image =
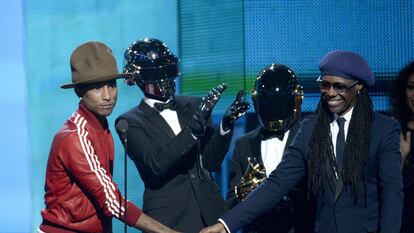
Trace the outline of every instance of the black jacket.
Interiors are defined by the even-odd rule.
[[[201,99],[193,97],[176,96],[177,106],[176,110],[182,131],[177,136],[161,115],[143,101],[137,106],[117,118],[116,123],[121,119],[126,119],[129,125],[128,136],[128,154],[130,158],[134,162],[145,185],[143,211],[150,216],[173,229],[184,232],[197,232],[202,228],[216,222],[218,217],[225,211],[225,205],[218,186],[211,179],[210,172],[219,170],[222,161],[229,147],[232,133],[221,136],[219,130],[210,125],[207,127],[206,134],[201,140],[196,140],[191,134],[190,130],[187,126],[192,117],[197,110]]]

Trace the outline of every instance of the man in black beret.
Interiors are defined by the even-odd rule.
[[[222,216],[217,224],[203,230],[202,233],[221,232],[233,232],[249,223],[274,206],[305,174],[308,178],[308,195],[315,200],[316,210],[315,233],[356,233],[377,232],[398,233],[400,228],[403,200],[400,162],[399,137],[400,129],[397,122],[379,113],[374,112],[367,88],[374,84],[375,78],[366,61],[358,54],[348,51],[337,50],[329,53],[322,58],[319,67],[322,73],[318,81],[320,85],[321,100],[316,112],[302,121],[299,131],[290,145],[278,167],[272,172],[267,180],[248,196],[246,200]]]

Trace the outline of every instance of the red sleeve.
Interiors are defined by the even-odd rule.
[[[142,213],[142,210],[140,209],[131,202],[127,201],[127,213],[125,210],[125,199],[121,194],[116,184],[113,182],[111,174],[107,172],[101,164],[100,157],[96,152],[87,136],[86,131],[79,131],[74,135],[67,135],[62,143],[62,150],[60,154],[63,155],[62,158],[66,167],[71,174],[78,182],[80,187],[87,192],[88,196],[92,197],[107,216],[114,216],[122,221],[126,221],[128,225],[135,226],[138,219]]]

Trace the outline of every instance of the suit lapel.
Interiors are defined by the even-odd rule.
[[[284,150],[285,151],[289,146],[297,132],[299,128],[299,124],[298,122],[294,124],[290,129],[289,133],[288,138],[285,145]]]
[[[339,178],[336,183],[335,196],[335,201],[337,201],[339,197],[342,192],[343,188],[343,184],[342,177],[339,172]]]
[[[176,136],[172,129],[162,116],[154,109],[152,108],[147,104],[143,101],[142,100],[138,107],[140,111],[141,111],[145,114],[141,114],[145,119],[151,123],[151,127],[155,127],[162,131],[163,132],[170,138],[172,138]]]
[[[327,159],[326,162],[327,163],[326,168],[327,178],[326,182],[327,182],[331,193],[333,194],[331,195],[336,195],[336,186],[337,182],[336,177],[331,167],[331,165],[329,161],[329,159]]]
[[[176,96],[177,106],[177,110],[176,110],[180,126],[182,130],[187,126],[193,115],[191,105],[189,100],[188,99],[184,99],[177,97]]]
[[[256,161],[264,165],[262,160],[261,151],[261,146],[260,129],[262,128],[259,128],[255,130],[255,132],[251,136],[249,142],[250,140],[250,151],[251,155],[250,156],[256,159]]]

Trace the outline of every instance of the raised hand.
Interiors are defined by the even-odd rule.
[[[203,97],[199,108],[200,116],[207,121],[209,118],[214,107],[220,98],[222,94],[227,87],[227,85],[223,83],[215,87],[209,91],[205,97]]]
[[[200,233],[227,233],[227,232],[224,226],[220,223],[215,223],[217,224],[208,227],[201,230]]]
[[[235,100],[229,107],[224,114],[222,121],[222,124],[223,130],[227,131],[228,130],[233,127],[234,121],[238,119],[246,113],[250,107],[249,103],[243,100],[244,93],[243,89],[238,92],[238,93]]]
[[[206,125],[211,114],[213,109],[220,98],[223,92],[227,87],[225,84],[220,84],[208,92],[206,96],[202,98],[199,108],[199,109],[194,115],[192,119],[189,124],[190,129],[193,136],[198,137],[203,136],[205,132]]]

